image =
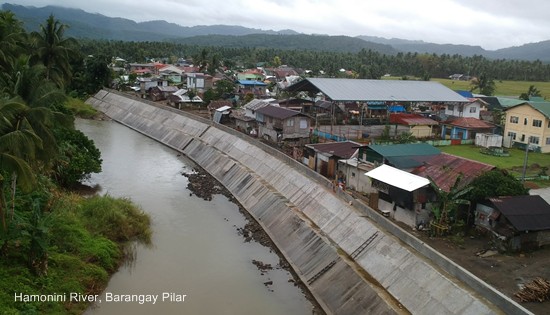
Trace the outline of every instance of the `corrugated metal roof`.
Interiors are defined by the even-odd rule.
[[[429,102],[467,102],[469,101],[457,93],[438,82],[426,81],[394,80],[341,79],[334,78],[307,78],[288,87],[289,91],[300,91],[304,90],[321,92],[334,101],[415,101],[420,102],[424,101]]]
[[[257,109],[257,113],[261,113],[265,116],[272,117],[279,119],[284,119],[298,115],[301,115],[301,113],[296,111],[270,105]]]
[[[541,197],[537,195],[526,195],[524,196],[515,196],[495,198],[490,199],[491,203],[503,214],[518,231],[531,231],[550,230],[550,205]]]
[[[445,122],[445,124],[451,125],[453,126],[462,127],[468,129],[486,129],[495,128],[495,126],[494,125],[473,117],[459,117],[461,118],[456,118]]]
[[[254,99],[252,100],[243,106],[243,108],[248,109],[254,111],[258,109],[266,106],[270,104],[269,103],[263,100],[258,99]]]
[[[518,106],[525,105],[533,107],[536,110],[540,112],[545,116],[550,119],[550,102],[542,101],[544,102],[527,101],[523,101],[523,103],[514,106],[508,107],[510,108]]]
[[[347,141],[343,142],[333,142],[314,144],[309,144],[305,146],[311,148],[316,151],[334,156],[345,159],[348,159],[352,157],[358,149],[361,144],[351,141]]]
[[[437,186],[439,188],[448,192],[455,183],[458,176],[462,176],[458,187],[464,187],[470,183],[477,177],[483,173],[488,171],[494,168],[494,166],[456,156],[444,153],[435,156],[427,157],[423,165],[415,169],[412,173],[427,178],[431,178]]]
[[[238,84],[246,86],[267,86],[267,84],[261,81],[253,80],[241,80],[237,81]]]
[[[388,165],[384,164],[364,174],[369,177],[380,181],[390,185],[410,192],[430,184],[429,180],[425,178],[394,168]]]
[[[417,125],[438,125],[438,122],[429,118],[420,115],[414,114],[410,114],[401,113],[397,114],[390,114],[390,123],[394,123],[412,126]]]

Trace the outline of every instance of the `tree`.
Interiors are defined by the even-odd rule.
[[[488,96],[493,95],[495,88],[495,84],[493,79],[489,77],[484,73],[483,73],[478,77],[473,79],[471,83],[472,85],[471,91],[473,91],[477,89],[481,94]]]
[[[473,180],[470,184],[472,188],[468,195],[468,199],[475,203],[486,199],[492,197],[506,196],[527,195],[529,191],[523,185],[523,184],[505,170],[495,169],[484,173]]]
[[[46,67],[45,76],[45,80],[51,80],[59,87],[64,87],[71,76],[70,61],[69,54],[74,53],[71,46],[76,44],[75,40],[71,38],[64,38],[64,34],[66,25],[62,24],[51,15],[50,15],[45,24],[40,26],[40,32],[31,32],[33,52],[32,62],[35,64],[39,62]]]
[[[540,92],[534,85],[530,85],[528,90],[526,93],[522,93],[519,98],[523,100],[530,100],[531,97],[541,97],[541,93]]]
[[[439,224],[448,225],[450,221],[450,217],[454,216],[459,205],[469,205],[470,201],[464,197],[472,190],[471,186],[466,187],[462,187],[461,183],[462,175],[459,175],[456,179],[452,187],[447,191],[440,189],[434,181],[430,178],[429,178],[431,186],[435,192],[437,196],[437,208],[436,208],[439,213],[436,213],[436,217],[438,217]]]

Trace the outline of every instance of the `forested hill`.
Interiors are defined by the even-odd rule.
[[[338,52],[357,52],[363,49],[370,50],[384,54],[394,55],[399,52],[424,53],[441,55],[482,56],[493,59],[540,60],[544,62],[550,62],[550,41],[546,41],[490,51],[478,46],[430,43],[419,40],[389,39],[371,36],[360,36],[356,37],[342,36],[312,35],[300,34],[292,30],[272,31],[238,26],[218,25],[186,27],[160,20],[138,23],[129,19],[108,17],[100,14],[93,14],[77,9],[73,9],[55,6],[48,6],[40,8],[9,4],[2,4],[2,10],[10,10],[23,22],[26,30],[35,30],[52,13],[59,21],[70,26],[65,35],[78,38],[117,40],[130,41],[161,41],[168,40],[193,45],[199,45],[233,47],[260,47],[280,49],[308,50]]]
[[[257,34],[252,34],[241,36],[231,36],[213,35],[192,37],[176,40],[179,43],[191,45],[210,46],[221,46],[231,48],[255,47],[279,49],[304,50],[308,50],[338,52],[358,52],[363,49],[368,50],[372,50],[384,54],[394,55],[398,52],[392,47],[388,45],[367,42],[354,37],[344,36],[312,35],[279,35]]]

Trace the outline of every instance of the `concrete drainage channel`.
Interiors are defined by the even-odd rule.
[[[358,204],[357,200],[344,200],[330,189],[330,181],[281,153],[231,129],[171,108],[163,107],[112,90],[102,90],[86,101],[113,119],[182,152],[220,181],[263,227],[319,303],[328,314],[497,314],[505,313],[532,314],[525,309],[452,263],[441,259],[433,266],[431,249],[422,247],[421,242],[416,243],[407,232],[396,230],[400,239],[388,232],[387,224],[365,209],[359,211],[347,202]]]

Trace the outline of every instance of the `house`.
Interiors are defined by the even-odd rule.
[[[159,73],[160,77],[174,84],[178,84],[182,83],[183,79],[183,70],[175,66],[171,65],[165,65],[157,71],[159,71]]]
[[[441,139],[464,140],[475,139],[476,133],[495,133],[496,126],[490,123],[475,118],[469,117],[462,117],[458,118],[451,118],[446,121],[441,123]]]
[[[412,170],[411,173],[428,179],[432,180],[437,187],[444,191],[449,192],[458,179],[459,180],[457,189],[464,188],[480,175],[495,168],[495,166],[468,159],[445,153],[426,157],[421,165]]]
[[[204,91],[213,87],[213,80],[212,76],[202,73],[187,73],[186,76],[186,83],[187,89],[191,89],[200,91]]]
[[[537,195],[527,195],[523,196],[515,196],[492,198],[476,206],[476,214],[475,223],[477,227],[488,230],[494,234],[494,240],[501,244],[504,249],[515,251],[534,249],[550,244],[550,206],[544,199]]]
[[[235,83],[237,83],[237,94],[244,95],[248,94],[252,94],[256,97],[260,97],[266,95],[266,92],[267,84],[263,82],[254,80],[239,80]]]
[[[265,79],[265,75],[263,70],[261,69],[255,68],[257,69],[250,69],[243,72],[237,73],[237,80],[245,80],[262,81]]]
[[[414,228],[419,228],[426,227],[431,219],[431,210],[429,204],[431,198],[430,189],[430,181],[426,178],[409,173],[387,165],[382,165],[364,174],[371,179],[372,193],[369,199],[370,206],[380,211],[385,215]]]
[[[177,91],[178,91],[178,87],[174,86],[155,86],[149,89],[149,96],[152,101],[158,101],[167,99],[168,97]]]
[[[244,110],[244,115],[251,118],[256,119],[256,110],[257,110],[268,105],[270,105],[269,100],[266,100],[254,99],[249,102],[243,106]]]
[[[273,74],[277,79],[277,81],[283,81],[288,76],[299,76],[299,74],[294,68],[286,66],[287,65],[283,65],[276,68],[272,69],[271,70]]]
[[[233,110],[230,114],[230,118],[234,119],[236,129],[245,133],[251,136],[257,136],[258,132],[258,128],[257,124],[256,119],[245,115],[245,112],[242,108],[237,110]]]
[[[313,144],[306,144],[304,148],[303,161],[309,167],[324,176],[330,179],[334,179],[337,174],[338,168],[338,160],[347,160],[357,155],[358,148],[361,144],[351,141],[346,141],[344,142],[332,142]],[[345,178],[341,178],[343,183],[345,184]]]
[[[407,126],[409,127],[409,132],[417,138],[425,138],[432,137],[433,133],[433,127],[438,125],[439,123],[435,120],[416,114],[412,114],[401,113],[397,114],[390,114],[390,124],[397,124]]]
[[[371,144],[359,147],[358,157],[360,161],[377,165],[383,164],[387,164],[400,169],[412,169],[421,165],[428,157],[438,155],[442,152],[434,146],[424,143],[416,143],[412,144],[397,144],[383,145]]]
[[[504,134],[504,145],[507,147],[516,146],[524,148],[528,143],[531,149],[545,153],[550,152],[550,102],[542,102],[524,101],[523,103],[510,107],[505,110],[506,116],[506,120]]]
[[[296,98],[289,98],[287,99],[283,99],[278,101],[280,107],[284,107],[285,108],[294,110],[299,111],[303,113],[308,113],[312,112],[313,101],[304,99]]]
[[[135,73],[139,74],[148,73],[155,74],[156,72],[156,68],[155,63],[144,63],[146,64],[140,63],[131,63],[127,66],[129,66],[129,72],[131,73]]]
[[[481,99],[475,98],[467,98],[469,101],[469,103],[445,104],[443,110],[445,115],[453,117],[470,117],[480,119],[480,112],[482,108],[487,108],[488,104]]]
[[[179,89],[179,90],[173,93],[168,98],[168,104],[172,105],[177,108],[181,110],[182,104],[199,104],[199,105],[203,103],[203,100],[198,96],[186,89]]]
[[[140,92],[142,98],[145,98],[149,93],[151,88],[156,87],[167,87],[168,85],[168,81],[158,78],[137,77],[137,81],[139,85],[139,89],[135,89]]]
[[[258,136],[270,141],[278,143],[282,141],[291,141],[297,144],[302,144],[309,143],[311,120],[308,116],[299,112],[275,106],[269,105],[256,110],[256,119],[259,125]]]

